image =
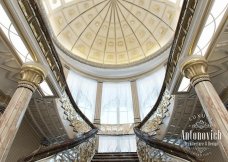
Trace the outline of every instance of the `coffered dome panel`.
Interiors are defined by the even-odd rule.
[[[158,0],[76,0],[64,0],[48,0],[50,1],[43,0],[43,4],[49,20],[50,27],[56,42],[66,53],[74,58],[86,63],[90,63],[92,65],[100,65],[104,66],[109,65],[115,66],[125,64],[132,64],[152,58],[156,54],[163,49],[165,45],[170,42],[174,34],[180,9],[178,4],[171,3],[170,1]]]

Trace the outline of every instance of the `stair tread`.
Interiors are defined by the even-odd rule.
[[[123,155],[119,155],[107,154],[104,154],[100,155],[94,155],[98,157],[101,156],[139,156],[137,155],[125,155],[127,154]]]
[[[99,158],[92,158],[95,159],[138,159],[138,157],[122,157],[124,158],[120,157],[114,157],[116,158],[107,157],[101,157]]]
[[[100,152],[95,154],[138,154],[135,152],[119,152],[121,153],[115,152]]]
[[[92,161],[93,162],[139,162],[138,156],[136,152],[104,152],[100,153],[96,153],[93,158]]]
[[[92,161],[96,162],[103,161],[107,162],[111,161],[109,162],[114,161],[118,161],[119,162],[124,161],[135,162],[139,162],[139,160],[137,159],[92,159]]]
[[[105,155],[103,156],[110,155],[116,156],[121,155],[132,156],[133,155],[133,156],[138,154],[137,153],[133,154],[117,154],[107,153],[102,154],[104,153],[99,153],[95,155],[100,156],[101,156]]]
[[[101,157],[106,158],[132,158],[130,157],[134,158],[139,156],[94,156],[94,158],[103,158]]]

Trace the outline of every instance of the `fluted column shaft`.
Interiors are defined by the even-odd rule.
[[[195,90],[203,108],[211,127],[214,132],[218,132],[218,129],[222,134],[222,139],[218,140],[219,146],[222,152],[225,159],[228,159],[228,113],[224,105],[210,81],[209,76],[207,72],[207,61],[202,57],[196,56],[192,56],[183,61],[181,68],[184,75],[191,80],[191,83]]]
[[[103,84],[102,82],[98,82],[97,87],[96,103],[95,109],[94,120],[94,124],[98,124],[99,126],[100,122],[101,108],[102,91]]]
[[[138,123],[142,121],[141,120],[139,108],[138,92],[137,90],[136,81],[132,81],[131,83],[132,97],[133,106],[134,118],[134,123]]]
[[[44,80],[45,74],[44,69],[38,64],[33,64],[35,63],[31,64],[24,64],[22,67],[21,75],[22,77],[16,90],[4,112],[0,119],[0,162],[4,162],[7,156],[14,139],[18,130],[27,108],[33,93],[36,89],[39,83],[40,83]]]

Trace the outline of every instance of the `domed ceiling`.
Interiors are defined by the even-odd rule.
[[[170,42],[174,34],[180,10],[179,4],[168,1],[160,0],[63,0],[43,0],[43,4],[49,21],[50,28],[53,33],[54,39],[57,45],[67,54],[74,58],[90,65],[115,66],[138,63],[147,60],[160,53]]]

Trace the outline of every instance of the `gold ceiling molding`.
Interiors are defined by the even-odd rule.
[[[145,61],[152,58],[156,54],[160,54],[164,47],[170,42],[173,37],[178,19],[179,15],[180,9],[178,4],[174,4],[169,1],[160,1],[142,0],[138,1],[124,0],[90,0],[86,1],[82,0],[78,1],[59,1],[61,0],[49,1],[43,0],[39,7],[46,10],[45,18],[48,18],[48,23],[53,36],[57,43],[65,52],[65,53],[78,60],[91,65],[106,67],[111,66],[125,65],[137,63],[141,60]]]
[[[165,80],[166,84],[168,85],[171,79],[176,68],[177,63],[184,43],[186,36],[190,27],[191,22],[197,5],[198,0],[190,0],[192,1],[188,1],[183,5],[181,13],[180,12],[181,17],[179,20],[175,34],[173,43],[170,54],[169,63],[170,68],[168,69],[167,76]],[[47,41],[46,36],[42,30],[44,30],[41,25],[40,22],[40,14],[36,15],[37,11],[32,8],[31,6],[36,6],[35,8],[37,9],[37,5],[34,5],[35,1],[29,1],[19,0],[19,3],[22,10],[24,14],[26,19],[32,30],[46,58],[46,59],[50,58],[50,65],[57,76],[59,83],[61,83],[61,77],[59,77],[59,73],[57,69],[58,66],[55,66],[55,62],[53,58],[53,52],[54,46]],[[63,87],[63,83],[62,86],[60,87]]]

